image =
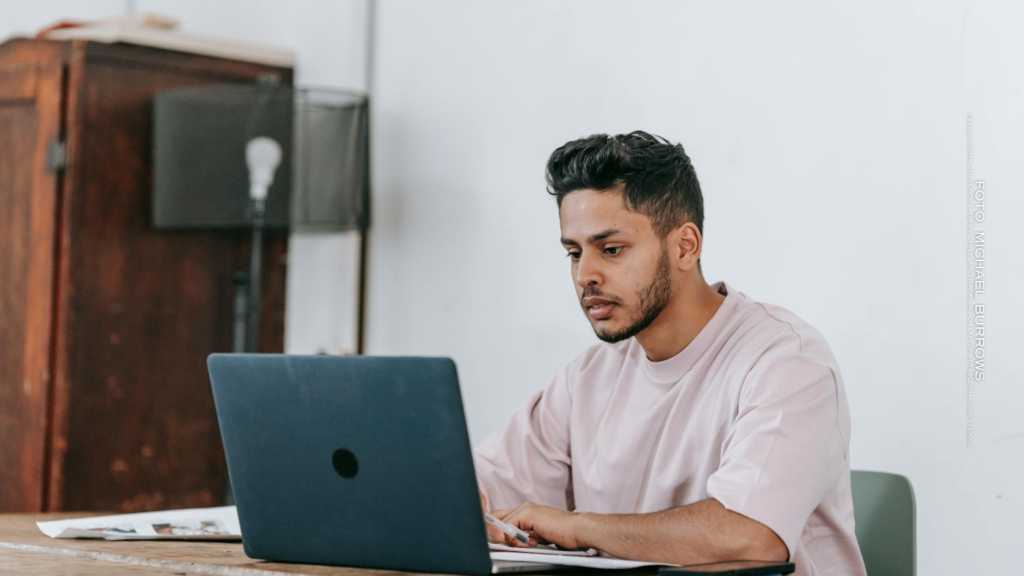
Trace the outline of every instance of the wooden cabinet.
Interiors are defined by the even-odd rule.
[[[233,272],[248,269],[249,235],[242,231],[162,232],[151,227],[152,177],[152,98],[158,91],[195,84],[250,81],[272,72],[290,85],[292,70],[122,44],[14,39],[0,45],[0,511],[93,510],[125,511],[219,505],[225,490],[226,470],[205,362],[207,354],[232,350]],[[286,232],[276,231],[266,235],[260,351],[278,352],[283,350]]]

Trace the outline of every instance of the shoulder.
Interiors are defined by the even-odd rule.
[[[846,447],[849,438],[850,420],[844,385],[837,361],[823,334],[809,323],[791,311],[778,305],[754,301],[744,296],[741,303],[745,316],[739,324],[743,337],[752,353],[745,357],[740,395],[740,413],[760,406],[817,408],[827,421],[837,425]]]
[[[735,354],[736,365],[732,367],[736,372],[740,404],[759,403],[786,397],[796,401],[802,397],[804,401],[817,397],[838,409],[840,419],[844,419],[845,403],[845,391],[839,366],[831,348],[821,331],[789,309],[771,303],[756,301],[739,293],[736,320],[727,345]]]
[[[837,369],[835,357],[825,337],[818,329],[789,309],[770,303],[753,300],[744,294],[737,292],[736,320],[729,334],[734,346],[739,346],[745,349],[750,363],[762,363],[776,358],[788,356],[797,356]]]

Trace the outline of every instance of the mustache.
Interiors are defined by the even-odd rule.
[[[612,302],[617,304],[621,304],[621,301],[617,298],[603,293],[599,290],[595,289],[585,289],[580,297],[580,301],[588,297],[597,297],[606,299]]]

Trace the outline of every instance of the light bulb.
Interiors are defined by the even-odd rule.
[[[250,177],[250,198],[255,201],[262,201],[266,199],[269,188],[273,182],[275,172],[281,160],[282,154],[281,147],[274,139],[267,137],[257,137],[249,141],[246,147],[246,156]]]

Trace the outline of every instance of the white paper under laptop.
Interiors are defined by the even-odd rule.
[[[232,506],[127,514],[38,522],[37,527],[50,538],[78,538],[120,540],[215,540],[240,541],[241,537],[236,508]]]
[[[587,551],[564,551],[553,548],[540,546],[531,548],[520,548],[491,543],[489,544],[491,560],[499,561],[530,562],[559,565],[609,569],[628,569],[646,566],[673,565],[671,564],[626,560],[605,556],[599,556],[597,551],[592,549]]]

